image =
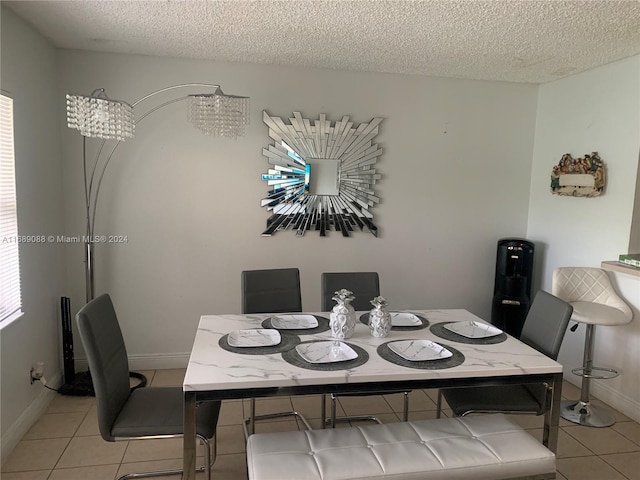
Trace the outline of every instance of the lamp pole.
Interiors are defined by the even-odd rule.
[[[86,235],[84,239],[86,296],[87,303],[95,297],[95,282],[94,278],[95,262],[95,223],[97,207],[101,185],[108,166],[116,150],[123,140],[123,136],[112,135],[81,130],[83,137],[83,166],[85,197]],[[157,90],[144,96],[131,105],[132,111],[141,103],[155,96],[171,90],[186,88],[202,87],[214,90],[213,94],[189,94],[169,100],[148,109],[134,122],[131,134],[125,136],[132,136],[136,125],[153,113],[169,105],[189,98],[196,99],[205,99],[204,104],[205,111],[202,118],[191,118],[192,122],[206,134],[236,137],[244,134],[244,126],[249,123],[248,108],[248,98],[224,95],[219,85],[202,83],[188,83],[174,85]],[[87,162],[86,141],[87,136],[102,138],[93,165],[89,166]],[[225,113],[231,112],[232,124],[216,122],[213,127],[206,122],[214,120],[218,110],[226,108]],[[107,98],[103,89],[96,89],[91,95],[90,99],[122,105],[123,102],[112,101]],[[118,139],[110,151],[103,156],[104,148],[108,139]],[[109,114],[102,113],[100,118],[92,118],[91,122],[110,122]],[[76,119],[69,120],[69,107],[67,107],[69,128],[78,128]]]

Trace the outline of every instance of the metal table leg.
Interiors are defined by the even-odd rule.
[[[543,444],[553,452],[557,454],[559,427],[559,423],[561,408],[562,379],[563,379],[562,373],[554,374],[553,382],[549,385],[550,395],[544,417]]]
[[[183,430],[183,467],[182,480],[195,480],[196,470],[196,397],[195,392],[185,392],[184,393]]]

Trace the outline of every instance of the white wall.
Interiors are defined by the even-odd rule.
[[[1,11],[1,87],[14,98],[16,171],[19,235],[46,235],[63,230],[59,103],[56,85],[56,52],[44,39],[10,11],[3,7]],[[60,380],[58,324],[59,299],[64,291],[64,249],[56,244],[25,244],[20,244],[22,295],[24,316],[0,331],[1,375],[1,428],[3,460],[47,405],[53,392],[44,389],[40,383],[30,384],[30,368],[38,361],[45,361],[45,375],[53,385]]]
[[[631,417],[640,423],[640,382],[638,382],[640,366],[640,277],[626,273],[614,272],[608,272],[619,294],[629,303],[634,315],[633,323],[621,327],[597,328],[595,357],[596,363],[614,368],[622,372],[621,376],[613,380],[605,380],[592,384],[594,395]]]
[[[541,286],[550,291],[552,270],[561,266],[586,266],[599,267],[602,260],[616,260],[619,254],[627,252],[631,226],[640,139],[640,56],[625,60],[541,86],[539,92],[528,223],[528,237],[539,245],[539,273]],[[596,329],[596,364],[622,368],[622,375],[614,380],[594,382],[592,393],[640,421],[640,389],[638,385],[640,365],[637,361],[637,346],[640,342],[640,318],[637,311],[635,320],[627,326]],[[594,198],[553,196],[549,190],[551,170],[565,152],[577,157],[597,150],[605,164],[607,179],[604,195]],[[580,382],[569,371],[581,364],[585,329],[581,327],[576,333],[567,332],[559,359],[565,366],[566,379],[573,382]],[[626,287],[627,300],[638,308],[640,301],[640,290]]]
[[[104,87],[112,98],[134,101],[146,93],[179,82],[219,82],[227,93],[251,96],[252,116],[247,136],[238,140],[205,138],[186,124],[184,103],[161,110],[140,125],[136,138],[126,142],[115,156],[104,182],[96,233],[129,235],[128,244],[100,246],[97,250],[97,292],[111,292],[119,314],[133,367],[184,365],[201,313],[240,312],[240,271],[244,269],[298,266],[301,271],[304,309],[319,310],[320,272],[342,270],[378,270],[383,294],[395,308],[465,308],[488,319],[493,291],[496,242],[501,237],[526,235],[537,87],[532,85],[309,69],[228,64],[176,59],[60,51],[60,103],[66,91],[89,94],[94,88]],[[377,166],[383,177],[378,190],[382,203],[374,210],[381,237],[360,233],[346,239],[334,232],[326,239],[311,231],[299,239],[291,232],[281,232],[270,238],[261,236],[268,214],[258,205],[268,189],[259,178],[268,166],[260,151],[270,142],[261,116],[264,108],[272,115],[287,117],[295,110],[312,119],[325,112],[332,121],[349,114],[356,123],[384,116],[377,140],[385,151]],[[75,131],[63,131],[65,212],[68,235],[82,234],[83,222],[80,157],[82,139]],[[84,299],[81,245],[69,245],[68,290],[75,313]]]

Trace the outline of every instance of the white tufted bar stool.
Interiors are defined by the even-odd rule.
[[[566,420],[586,426],[605,427],[615,424],[614,416],[605,409],[590,403],[590,379],[607,379],[615,377],[620,373],[614,369],[593,366],[594,334],[596,325],[615,326],[629,323],[633,317],[631,309],[616,293],[606,272],[600,268],[582,267],[562,267],[554,270],[552,281],[552,293],[573,306],[572,320],[586,324],[584,355],[582,367],[572,370],[573,373],[582,377],[580,401],[562,401],[561,416]]]

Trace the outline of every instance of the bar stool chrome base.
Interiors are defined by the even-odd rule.
[[[580,400],[576,400],[562,401],[560,413],[561,417],[571,422],[585,426],[594,427],[607,427],[612,425],[616,422],[614,416],[602,407],[593,405],[590,400],[590,387],[592,379],[609,379],[614,378],[620,374],[616,369],[593,366],[593,358],[595,331],[595,324],[587,324],[586,328],[583,366],[572,370],[573,373],[582,377]]]
[[[590,402],[586,402],[570,400],[561,401],[561,406],[560,415],[564,419],[577,424],[593,427],[607,427],[615,424],[615,419],[613,415],[603,407],[594,405]]]

